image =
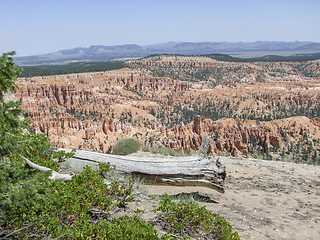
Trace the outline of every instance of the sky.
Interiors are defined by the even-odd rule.
[[[187,0],[50,0],[0,0],[1,17],[0,26],[0,54],[11,51],[16,51],[17,56],[26,56],[50,53],[65,49],[70,49],[78,47],[89,47],[93,45],[100,45],[109,46],[127,44],[147,45],[170,42],[244,42],[267,41],[307,41],[320,42],[320,0]]]

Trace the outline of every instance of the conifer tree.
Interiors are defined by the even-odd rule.
[[[23,112],[19,102],[11,101],[6,101],[6,95],[11,94],[18,88],[14,82],[21,73],[23,69],[18,69],[14,62],[12,57],[16,52],[10,52],[8,53],[4,53],[0,58],[0,158],[8,154],[14,150],[15,143],[19,134],[21,134],[23,128],[27,127],[27,122],[24,120],[19,120]]]

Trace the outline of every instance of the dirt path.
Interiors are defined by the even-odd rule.
[[[314,166],[299,164],[250,159],[241,159],[221,157],[222,162],[227,166],[226,191],[224,195],[210,189],[197,187],[183,187],[149,186],[147,187],[150,194],[161,194],[165,192],[169,194],[177,194],[183,192],[198,192],[201,194],[209,196],[216,203],[205,203],[208,209],[225,217],[240,235],[242,239],[320,239],[320,166]]]

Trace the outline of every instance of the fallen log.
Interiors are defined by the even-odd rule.
[[[71,181],[71,176],[68,174],[62,174],[52,170],[49,168],[38,165],[32,162],[26,158],[24,156],[20,155],[26,162],[30,168],[32,168],[41,171],[51,171],[51,176],[48,178],[54,180],[62,179],[66,181]]]
[[[155,184],[183,186],[204,186],[218,191],[222,193],[225,191],[224,182],[226,175],[226,170],[219,160],[220,159],[213,156],[207,156],[207,151],[210,139],[208,136],[204,137],[204,138],[200,148],[194,155],[187,157],[159,158],[143,158],[131,156],[123,156],[106,154],[81,150],[77,150],[72,158],[68,159],[76,164],[78,163],[83,165],[84,162],[96,165],[100,162],[108,163],[113,166],[115,165],[117,171],[138,176],[148,182]]]

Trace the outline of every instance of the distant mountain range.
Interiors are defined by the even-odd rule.
[[[134,44],[120,45],[110,46],[96,45],[86,48],[81,47],[72,49],[61,50],[57,52],[43,55],[20,57],[15,58],[16,63],[21,66],[51,64],[65,64],[70,62],[99,61],[106,61],[142,57],[154,54],[175,54],[194,55],[218,53],[228,54],[233,56],[246,57],[260,56],[272,54],[273,55],[287,55],[311,53],[316,53],[320,52],[320,43],[310,42],[301,42],[297,41],[293,42],[271,41],[258,41],[256,42],[237,42],[233,43],[229,42],[184,42],[180,43],[170,42],[162,44],[158,44],[145,46],[141,46]]]

